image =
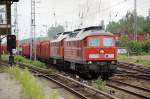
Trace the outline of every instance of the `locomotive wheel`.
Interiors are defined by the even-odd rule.
[[[101,75],[98,73],[91,73],[92,77],[92,79],[96,79]]]
[[[87,80],[91,80],[92,79],[92,75],[91,75],[88,73],[89,74],[85,73],[81,73],[80,72],[79,77],[84,79]]]
[[[68,72],[69,71],[70,63],[68,62],[64,62],[64,65],[62,66],[64,71]]]
[[[101,77],[103,80],[108,80],[110,76],[109,77],[109,73],[103,73],[102,72]]]

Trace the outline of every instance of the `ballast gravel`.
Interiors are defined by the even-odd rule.
[[[12,79],[11,79],[9,75],[5,73],[0,73],[0,99],[21,99],[20,93],[21,91],[21,87],[17,82],[16,80]]]

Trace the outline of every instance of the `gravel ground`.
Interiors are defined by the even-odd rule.
[[[132,56],[132,58],[136,59],[140,59],[144,60],[149,61],[150,57],[150,55],[145,55],[143,56]]]
[[[21,87],[15,80],[11,79],[9,75],[5,73],[0,73],[0,99],[21,99],[20,93],[21,91]]]
[[[44,89],[46,95],[46,99],[50,99],[50,97],[55,95],[55,97],[56,95],[58,99],[81,99],[71,93],[67,91],[61,87],[60,87],[52,82],[49,81],[43,78],[40,77],[38,78],[40,82]]]
[[[129,84],[141,87],[145,88],[150,89],[150,82],[145,80],[139,79],[132,77],[125,77],[127,76],[123,77],[115,76],[111,78],[118,80],[119,81],[125,82]]]

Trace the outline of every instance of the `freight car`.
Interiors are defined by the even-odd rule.
[[[114,74],[116,70],[117,58],[117,49],[115,45],[115,37],[112,33],[106,32],[100,27],[96,26],[92,26],[94,27],[89,27],[81,29],[73,30],[75,31],[71,32],[58,33],[54,39],[50,41],[45,41],[37,43],[37,58],[42,60],[47,61],[57,67],[61,70],[67,71],[78,74],[81,77],[87,79],[94,79],[99,78],[100,74],[103,79],[107,79]],[[23,55],[27,56],[28,55],[29,57],[29,44],[23,44],[22,49],[22,51]]]
[[[28,43],[24,43],[22,46],[22,55],[28,58],[30,57],[30,44]]]
[[[50,41],[44,41],[40,43],[40,59],[46,62],[49,61],[50,55]]]

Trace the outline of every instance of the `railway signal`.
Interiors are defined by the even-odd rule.
[[[11,67],[14,62],[14,57],[12,51],[14,49],[16,49],[16,36],[14,35],[7,35],[7,49],[10,53],[9,60],[9,65],[10,63]]]
[[[12,49],[16,49],[16,36],[14,35],[7,35],[7,49],[8,51],[12,51]]]

